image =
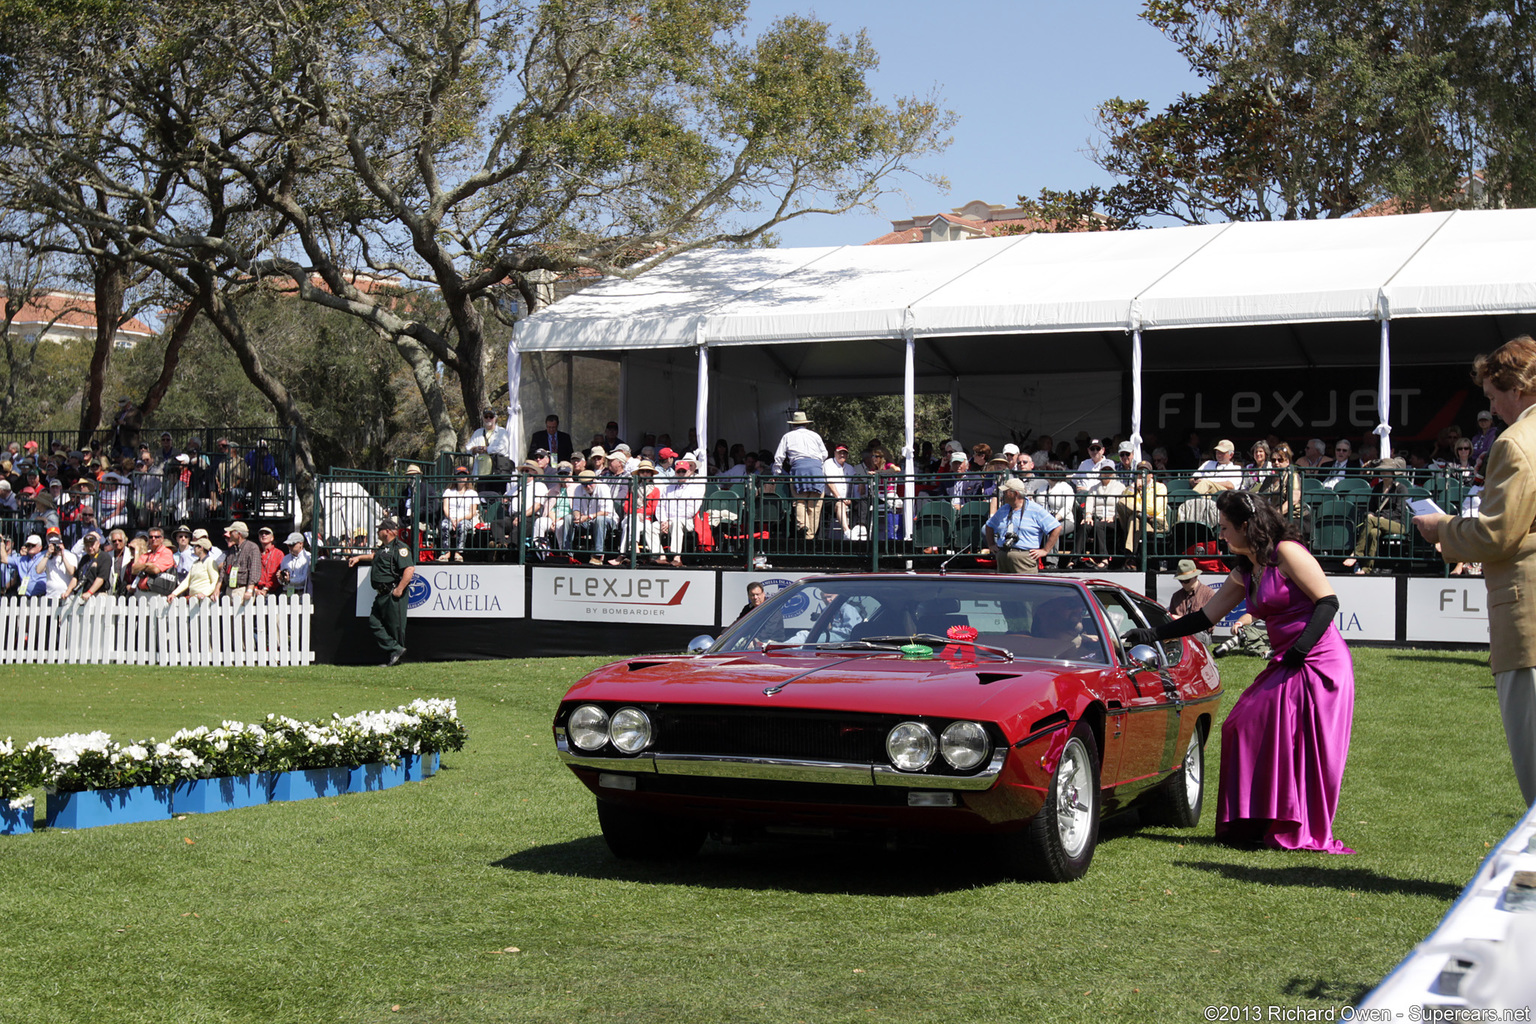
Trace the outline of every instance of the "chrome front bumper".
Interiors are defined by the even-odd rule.
[[[572,748],[563,729],[556,729],[557,754],[565,764],[608,772],[654,774],[834,784],[898,786],[908,788],[978,791],[991,788],[1001,773],[1008,753],[1007,747],[994,749],[990,761],[983,770],[973,775],[961,776],[932,775],[903,772],[891,766],[783,759],[647,753],[629,757],[590,756]]]

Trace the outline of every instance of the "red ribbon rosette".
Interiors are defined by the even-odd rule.
[[[974,646],[947,646],[945,653],[945,658],[959,662],[975,663],[976,658]],[[950,639],[960,641],[974,641],[979,635],[979,630],[971,626],[958,624],[948,628],[946,634]]]

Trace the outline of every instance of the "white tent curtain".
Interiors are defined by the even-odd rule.
[[[515,455],[524,435],[522,427],[520,397],[521,375],[521,357],[514,334],[513,338],[508,343],[507,357],[508,385],[507,428],[513,440]]]

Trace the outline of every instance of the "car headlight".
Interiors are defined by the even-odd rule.
[[[934,735],[929,727],[919,722],[908,721],[900,723],[891,729],[886,740],[886,752],[894,766],[904,771],[918,771],[926,767],[933,759],[937,745]]]
[[[973,768],[982,762],[990,751],[991,744],[984,727],[975,721],[955,721],[945,728],[940,736],[939,749],[946,761],[955,769],[966,770]]]
[[[608,730],[609,716],[602,708],[590,704],[577,707],[568,717],[567,730],[572,742],[581,749],[589,751],[598,750],[608,742],[609,735]]]
[[[653,734],[651,722],[646,714],[638,708],[626,707],[615,712],[610,720],[608,732],[612,743],[620,751],[626,754],[632,754],[644,750],[651,742]]]

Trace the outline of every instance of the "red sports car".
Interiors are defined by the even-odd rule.
[[[619,858],[683,856],[695,853],[710,832],[736,841],[760,836],[934,833],[996,835],[1009,873],[1063,882],[1086,874],[1094,854],[1101,815],[1137,807],[1143,821],[1193,828],[1203,804],[1204,748],[1222,692],[1217,670],[1202,644],[1181,639],[1127,651],[1118,638],[1128,629],[1166,622],[1167,612],[1151,600],[1111,583],[1037,576],[871,575],[813,576],[781,591],[714,640],[699,638],[692,656],[633,657],[592,672],[568,690],[552,723],[558,754],[594,793],[605,840]]]

